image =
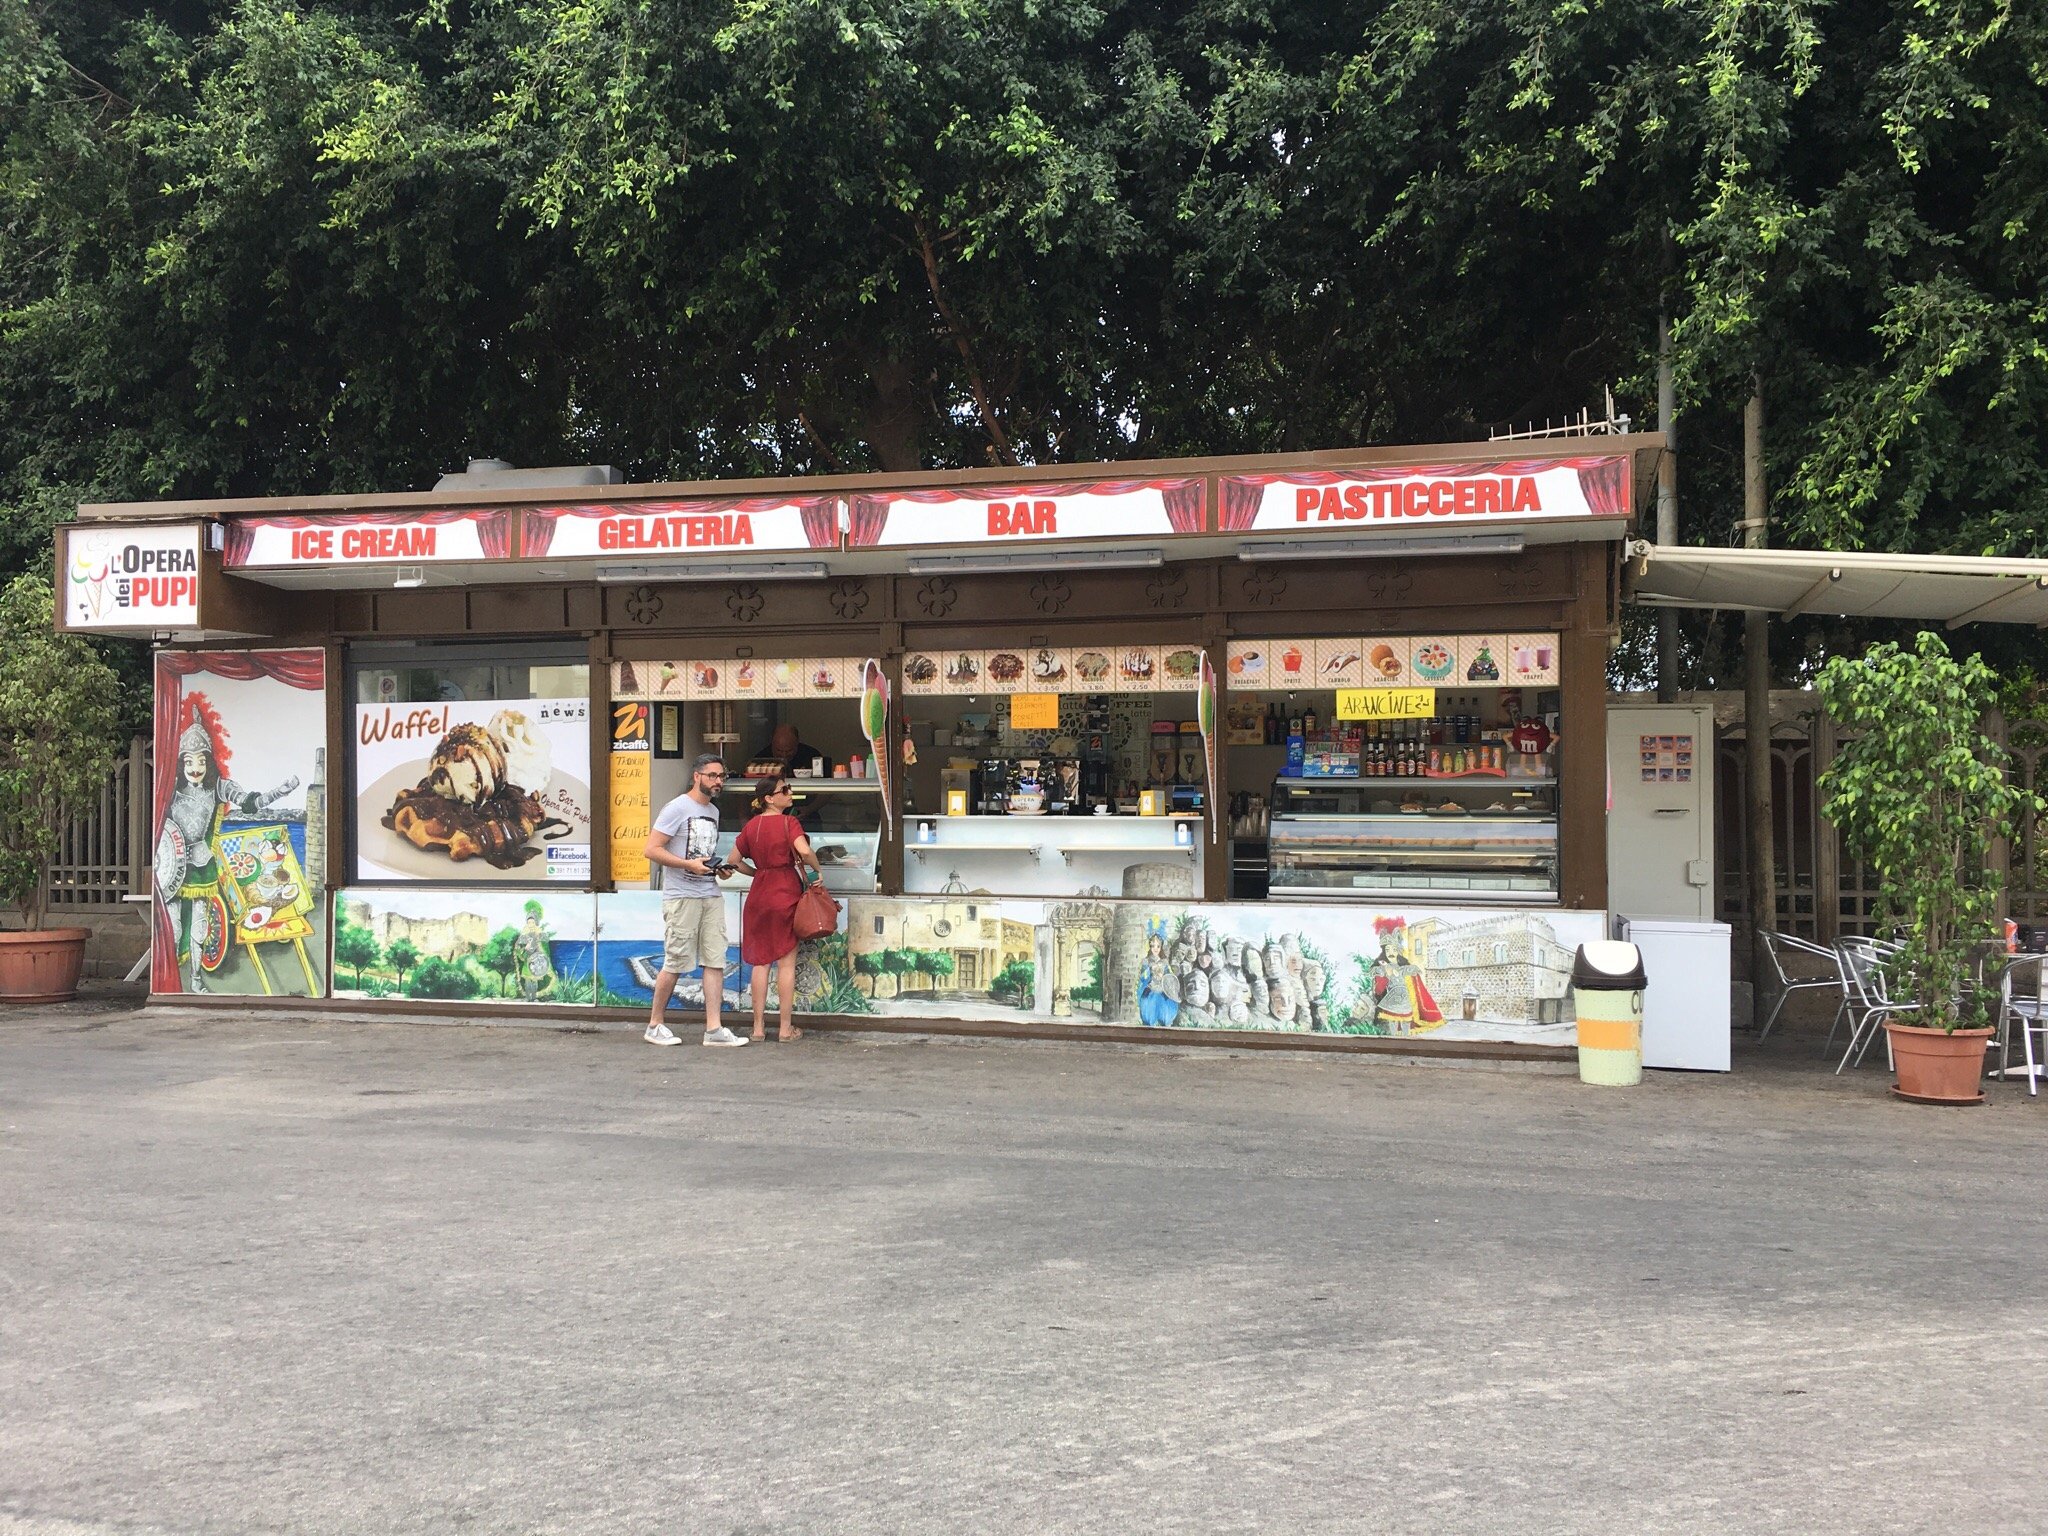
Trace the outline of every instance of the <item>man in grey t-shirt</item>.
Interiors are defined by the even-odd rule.
[[[726,778],[723,763],[716,753],[701,753],[693,760],[691,789],[664,805],[654,819],[644,852],[662,871],[664,934],[663,963],[655,984],[650,1019],[644,1038],[650,1043],[667,1046],[681,1043],[662,1018],[678,976],[701,965],[705,1006],[705,1046],[737,1047],[749,1042],[719,1024],[727,939],[722,898],[716,881],[732,871],[718,862],[719,813],[714,802]]]

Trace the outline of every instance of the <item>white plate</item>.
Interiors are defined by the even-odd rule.
[[[416,786],[426,773],[426,758],[432,747],[415,764],[392,769],[361,791],[358,797],[356,831],[359,879],[411,879],[444,882],[547,881],[545,853],[514,869],[500,869],[478,856],[458,863],[442,851],[419,848],[381,823],[399,792]],[[563,796],[586,813],[581,827],[569,816],[572,830],[554,841],[570,846],[588,844],[589,787],[557,766],[552,774],[542,804],[560,816],[557,804]],[[560,877],[579,884],[588,879],[587,871]],[[528,846],[550,847],[548,840],[535,839]]]

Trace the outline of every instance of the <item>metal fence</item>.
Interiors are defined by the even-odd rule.
[[[136,736],[102,787],[97,804],[61,827],[59,853],[52,866],[48,894],[50,905],[73,910],[116,907],[130,893],[145,893],[149,890],[151,783],[151,743],[147,736]]]

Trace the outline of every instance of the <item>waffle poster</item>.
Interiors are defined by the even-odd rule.
[[[357,877],[361,881],[538,882],[587,883],[591,877],[590,705],[582,699],[359,704],[354,721]]]

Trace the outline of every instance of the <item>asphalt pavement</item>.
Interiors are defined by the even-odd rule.
[[[1300,1055],[828,1036],[737,1051],[647,1048],[634,1033],[372,1023],[339,1017],[94,1011],[90,1006],[0,1019],[0,1535],[181,1532],[1791,1532],[2040,1531],[2048,1424],[2048,1102],[2005,1087],[1978,1111],[1891,1102],[1879,1067],[1835,1078],[1811,1065],[1811,1040],[1783,1036],[1726,1078],[1654,1074],[1639,1090],[1592,1090],[1559,1073]]]

